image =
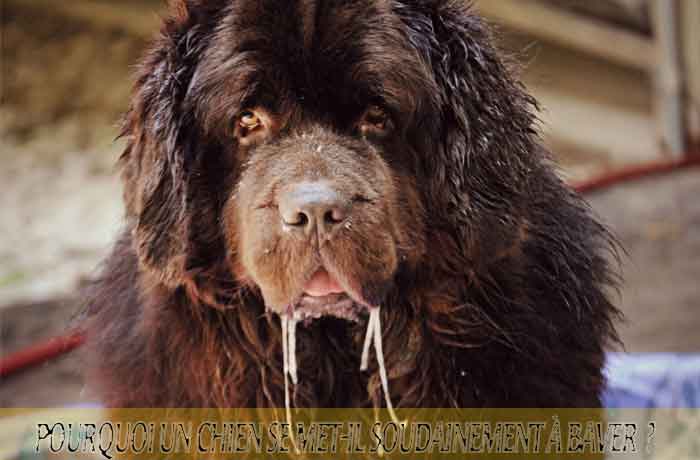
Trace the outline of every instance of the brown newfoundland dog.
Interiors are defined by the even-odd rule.
[[[123,131],[129,143],[121,159],[126,215],[125,228],[91,293],[84,323],[90,346],[89,381],[108,407],[413,407],[598,407],[603,386],[604,348],[616,339],[614,324],[618,313],[607,297],[617,278],[609,263],[616,245],[582,200],[561,181],[536,132],[536,104],[510,72],[483,21],[459,0],[174,0],[160,36],[142,63]]]

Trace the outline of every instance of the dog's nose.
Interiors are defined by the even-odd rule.
[[[349,200],[345,200],[331,185],[325,182],[308,182],[295,185],[290,188],[278,198],[279,210],[284,225],[289,229],[303,231],[307,234],[318,230],[320,236],[327,236],[332,230],[343,222],[348,215],[350,204]]]

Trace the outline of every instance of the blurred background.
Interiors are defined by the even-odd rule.
[[[91,275],[109,248],[122,218],[121,190],[113,166],[124,145],[116,140],[118,120],[127,107],[133,68],[150,37],[155,34],[164,4],[159,0],[0,0],[2,26],[0,143],[0,358],[44,339],[65,333],[79,304],[75,289]],[[684,162],[697,149],[700,129],[700,0],[479,0],[474,5],[498,28],[501,44],[523,64],[522,79],[543,105],[541,134],[562,165],[562,176],[577,184],[623,168],[655,162]],[[628,251],[623,268],[626,281],[616,301],[628,318],[620,329],[628,352],[700,352],[700,168],[684,169],[592,191],[586,195],[597,213],[610,225]],[[74,353],[4,379],[0,387],[0,407],[54,406],[81,402],[80,354]]]

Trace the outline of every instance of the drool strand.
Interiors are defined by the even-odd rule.
[[[298,384],[298,366],[296,354],[296,334],[299,317],[297,312],[280,314],[282,334],[283,362],[285,405],[285,411],[287,422],[290,428],[290,439],[297,453],[298,449],[292,426],[293,422],[291,403],[289,379],[294,385]],[[368,368],[370,347],[374,345],[382,389],[387,409],[392,420],[398,424],[402,423],[399,419],[394,409],[389,391],[388,378],[382,343],[380,312],[380,307],[371,307],[369,311],[369,318],[362,353],[360,370],[365,372]]]
[[[365,371],[368,366],[370,344],[374,344],[375,351],[379,372],[382,387],[388,412],[392,420],[398,424],[402,423],[395,412],[391,400],[391,396],[389,391],[388,378],[384,356],[382,342],[381,330],[380,311],[380,307],[370,308],[370,317],[368,323],[361,361],[361,370]]]
[[[288,344],[289,358],[288,369],[289,375],[294,385],[298,385],[298,369],[296,351],[296,330],[299,319],[299,315],[296,311],[290,319],[289,317],[288,328]]]
[[[367,326],[367,329],[363,346],[360,370],[365,372],[368,368],[369,356],[370,347],[374,337],[374,322],[378,315],[374,314],[375,309],[378,312],[378,308],[374,309],[370,309],[370,315]]]
[[[292,338],[295,340],[296,332],[296,319],[290,320],[286,313],[280,316],[282,333],[283,363],[285,401],[285,413],[290,432],[290,439],[295,450],[298,454],[298,450],[292,425],[293,421],[292,419],[290,393],[289,386],[289,380],[291,372],[291,368],[290,364],[293,363],[294,371],[292,379],[295,384],[297,380],[296,357],[292,358],[289,339]],[[296,348],[296,343],[292,348],[295,353]]]

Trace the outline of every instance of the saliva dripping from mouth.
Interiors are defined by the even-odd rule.
[[[298,365],[296,355],[296,332],[298,323],[301,319],[299,312],[295,312],[293,308],[289,308],[280,315],[283,346],[283,364],[286,420],[290,427],[290,438],[296,450],[296,444],[292,429],[292,416],[289,379],[295,386],[298,382]],[[382,389],[385,398],[386,406],[392,421],[398,424],[402,423],[395,412],[391,399],[388,382],[388,378],[382,344],[382,339],[380,313],[380,307],[369,307],[369,318],[361,357],[360,370],[365,372],[368,368],[370,348],[374,345]]]
[[[297,454],[299,453],[296,443],[292,422],[291,405],[289,383],[290,378],[295,386],[298,382],[298,376],[296,354],[296,332],[299,315],[294,312],[287,312],[280,315],[282,334],[283,356],[284,389],[285,409],[286,419],[289,426],[291,441]]]

